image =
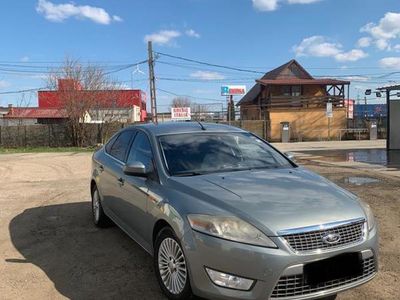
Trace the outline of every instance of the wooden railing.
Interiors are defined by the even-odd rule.
[[[331,102],[334,107],[344,107],[344,101],[343,97],[339,96],[272,96],[266,100],[266,107],[272,109],[276,108],[277,109],[283,108],[288,109],[309,108],[322,107],[326,107],[326,103]]]

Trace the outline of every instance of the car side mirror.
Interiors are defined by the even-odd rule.
[[[142,162],[133,162],[124,166],[123,171],[126,175],[136,176],[141,177],[146,177],[151,173],[151,169],[146,167]]]
[[[284,155],[290,160],[294,160],[295,159],[295,155],[291,152],[285,152]]]

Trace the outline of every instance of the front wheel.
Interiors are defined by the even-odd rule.
[[[186,259],[179,241],[172,229],[167,227],[160,231],[156,237],[154,259],[155,272],[160,286],[165,295],[170,299],[175,300],[192,299],[193,295],[191,289]]]

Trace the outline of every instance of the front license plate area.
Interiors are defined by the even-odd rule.
[[[362,258],[360,253],[346,253],[326,259],[304,265],[304,283],[308,285],[314,286],[325,282],[337,279],[348,277],[354,277],[359,276],[363,274],[363,265]]]

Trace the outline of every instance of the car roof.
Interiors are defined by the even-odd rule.
[[[165,122],[157,124],[150,123],[134,125],[131,127],[140,128],[156,136],[160,135],[175,134],[183,133],[210,132],[244,132],[244,131],[236,127],[225,125],[224,124],[196,122]]]

